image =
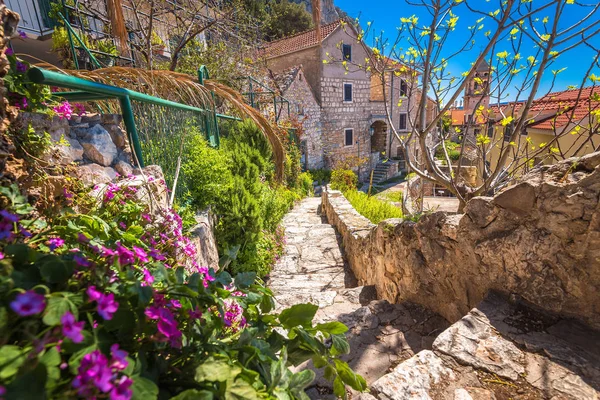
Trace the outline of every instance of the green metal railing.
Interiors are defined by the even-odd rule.
[[[54,95],[69,101],[100,101],[115,100],[119,102],[124,124],[137,165],[141,167],[149,163],[161,166],[168,187],[173,188],[175,181],[177,198],[186,192],[187,182],[181,171],[181,167],[189,153],[189,144],[195,135],[202,134],[214,148],[219,146],[218,119],[231,120],[238,120],[238,118],[216,113],[213,102],[211,109],[199,108],[159,98],[131,90],[95,82],[64,74],[39,68],[31,68],[27,74],[34,83],[49,85],[72,90],[54,93]],[[199,73],[200,81],[208,77],[208,70],[200,68]]]
[[[249,104],[253,107],[259,109],[261,104],[270,104],[272,101],[276,123],[281,119],[281,112],[285,109],[284,105],[287,105],[287,117],[290,118],[290,102],[284,97],[278,94],[269,87],[251,76],[247,76],[236,78],[239,80],[245,80],[247,83],[247,91],[242,93],[242,95],[247,96]],[[261,98],[266,95],[271,97],[271,100],[266,101]],[[278,103],[280,106],[278,109]]]

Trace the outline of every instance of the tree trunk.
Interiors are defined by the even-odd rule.
[[[129,57],[128,34],[126,29],[121,0],[107,0],[107,9],[111,24],[111,34],[116,40],[116,45],[120,56],[125,57]]]

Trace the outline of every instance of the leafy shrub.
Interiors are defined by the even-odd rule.
[[[403,218],[402,210],[386,201],[379,200],[375,197],[369,196],[365,193],[354,190],[350,190],[343,193],[345,196],[355,209],[362,215],[369,219],[372,223],[377,224],[385,219],[394,218]]]
[[[345,169],[334,169],[331,175],[331,188],[334,190],[339,190],[343,192],[354,190],[357,188],[358,182],[358,177],[353,171]]]
[[[448,157],[449,157],[451,161],[457,161],[460,157],[460,144],[458,144],[449,140],[445,140],[443,146],[445,146],[448,153]],[[436,150],[435,155],[437,159],[441,160],[445,160],[444,151],[441,144]]]
[[[383,197],[389,201],[401,203],[403,202],[403,192],[401,191],[388,191],[378,196]]]
[[[320,185],[324,185],[329,183],[331,179],[331,170],[325,169],[317,169],[308,171],[310,172],[315,182],[316,180]]]
[[[302,198],[313,194],[313,180],[312,176],[310,172],[302,172],[298,177],[298,181],[297,190]]]
[[[226,272],[217,273],[195,263],[195,248],[182,233],[181,217],[171,210],[162,210],[156,216],[149,214],[149,206],[136,200],[136,188],[122,180],[100,192],[102,202],[85,213],[75,213],[80,199],[72,193],[65,193],[72,206],[48,221],[30,218],[37,214],[16,189],[0,188],[2,203],[8,205],[0,213],[0,386],[7,399],[34,398],[117,398],[122,399],[211,398],[307,398],[303,391],[315,377],[312,371],[293,373],[287,368],[313,358],[314,364],[327,368],[327,376],[335,380],[336,393],[343,397],[344,383],[363,391],[367,386],[338,356],[348,352],[344,325],[338,322],[314,325],[312,320],[318,308],[314,305],[296,305],[278,314],[269,314],[274,304],[271,291],[255,283],[255,273],[244,273],[233,278]]]

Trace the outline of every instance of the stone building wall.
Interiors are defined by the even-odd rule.
[[[424,216],[417,223],[399,220],[386,220],[375,226],[355,211],[339,191],[323,192],[323,209],[329,221],[341,233],[347,260],[361,285],[375,285],[379,297],[395,303],[411,301],[425,306],[455,322],[482,300],[488,291],[494,290],[520,298],[541,309],[582,320],[595,328],[600,328],[600,152],[577,159],[570,159],[551,166],[541,166],[525,177],[522,182],[506,189],[492,198],[479,196],[468,203],[464,214],[450,215],[440,212]]]
[[[311,87],[318,102],[321,102],[320,91],[320,85],[322,60],[319,46],[314,47],[272,58],[267,59],[267,67],[272,70],[278,73],[296,66],[298,65],[302,65],[306,76],[307,81]]]
[[[326,167],[332,169],[339,163],[351,157],[357,157],[369,159],[370,153],[370,146],[369,119],[371,110],[369,99],[369,82],[365,80],[353,80],[341,78],[322,78],[321,84],[322,92],[322,141]],[[343,102],[343,87],[344,83],[353,83],[353,102]],[[349,146],[345,145],[345,128],[352,128],[354,133],[354,143]],[[361,179],[365,179],[368,174],[368,163],[361,170]]]
[[[321,109],[311,89],[306,80],[304,70],[300,68],[289,87],[284,91],[283,95],[294,104],[291,105],[292,108],[299,106],[298,110],[292,109],[291,114],[298,116],[298,120],[302,122],[304,133],[301,140],[306,140],[306,154],[307,156],[306,165],[308,169],[319,169],[324,167],[323,151],[321,133]]]

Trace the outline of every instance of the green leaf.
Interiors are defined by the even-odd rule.
[[[344,383],[348,385],[354,389],[360,391],[364,391],[367,387],[365,379],[361,376],[357,374],[351,369],[347,363],[336,358],[334,361],[336,368],[337,373]]]
[[[78,316],[78,311],[77,306],[69,299],[71,298],[61,295],[53,295],[49,300],[45,310],[44,315],[42,320],[46,325],[51,326],[58,325],[60,322],[60,318],[66,313],[64,312],[70,311],[73,315]]]
[[[334,394],[338,397],[342,398],[345,400],[347,397],[344,383],[343,382],[339,376],[337,377],[336,377],[333,383]]]
[[[349,354],[350,350],[349,344],[345,336],[343,335],[331,335],[332,343],[331,354],[335,356],[345,354]]]
[[[291,307],[287,309],[282,311],[279,316],[279,319],[284,328],[289,329],[300,325],[306,327],[312,327],[312,321],[318,309],[318,305],[308,304],[299,304]]]
[[[157,399],[159,391],[158,386],[152,381],[146,378],[137,375],[132,377],[133,383],[131,389],[133,393],[132,400],[150,400]]]
[[[12,244],[5,247],[4,252],[7,256],[13,257],[14,264],[18,266],[25,264],[31,261],[31,257],[33,252],[27,245],[23,244]]]
[[[236,288],[241,289],[246,289],[251,286],[254,282],[256,278],[256,272],[244,272],[236,275],[234,281]]]
[[[302,391],[312,383],[316,375],[314,371],[310,370],[304,370],[293,375],[290,381],[288,386],[290,390],[295,391]]]
[[[204,390],[190,389],[180,393],[176,396],[171,398],[171,400],[213,400],[215,395],[211,392]]]
[[[228,384],[225,395],[225,400],[259,400],[257,393],[255,388],[247,382],[242,379],[236,379],[232,384]]]
[[[135,314],[129,309],[125,307],[121,306],[113,316],[112,320],[106,320],[104,323],[105,328],[109,331],[119,330],[119,332],[123,334],[132,331],[135,327],[137,322]]]
[[[196,368],[195,377],[196,382],[203,382],[207,381],[212,382],[224,382],[237,376],[240,372],[240,368],[232,368],[226,360],[209,357],[205,362]]]
[[[348,331],[348,327],[342,323],[337,321],[333,321],[331,322],[330,322],[319,324],[316,327],[317,330],[331,334],[342,334]]]
[[[40,362],[44,363],[47,367],[57,366],[61,363],[61,358],[59,353],[56,347],[52,347],[44,353],[44,355],[39,358]]]
[[[47,376],[46,366],[42,363],[38,363],[34,369],[18,376],[6,389],[6,400],[31,400],[46,399],[46,394],[45,388],[46,384]]]
[[[63,283],[67,281],[71,276],[73,272],[72,267],[68,264],[64,262],[58,257],[54,255],[46,255],[39,260],[36,264],[39,266],[41,274],[45,281],[52,283]]]
[[[0,363],[3,367],[0,371],[0,379],[6,379],[11,377],[16,374],[19,368],[24,362],[26,360],[25,353],[27,352],[17,346],[11,345],[6,345],[1,347],[0,348]]]

